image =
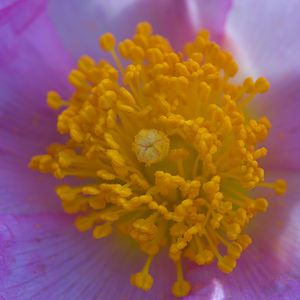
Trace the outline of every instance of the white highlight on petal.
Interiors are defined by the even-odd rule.
[[[222,300],[226,297],[225,296],[222,284],[219,280],[215,279],[213,281],[214,289],[211,299],[214,300]]]
[[[99,6],[102,11],[106,13],[105,14],[108,18],[112,18],[120,14],[131,5],[133,5],[136,0],[121,0],[123,1],[115,0],[106,1],[98,0],[93,0],[87,5],[89,5],[91,9],[98,9],[99,11]]]

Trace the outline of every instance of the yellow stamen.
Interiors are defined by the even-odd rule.
[[[146,262],[142,271],[131,276],[131,284],[135,285],[137,287],[146,291],[150,290],[152,286],[153,282],[153,279],[151,275],[149,274],[148,273],[151,262],[153,258],[152,256],[149,256]]]
[[[172,290],[173,294],[177,297],[181,297],[186,296],[189,292],[191,288],[189,282],[183,279],[182,267],[181,263],[181,259],[180,259],[176,262],[177,276],[177,280],[174,284],[172,288]]]
[[[100,45],[103,50],[111,53],[116,69],[105,60],[96,63],[91,57],[83,56],[78,62],[78,68],[70,73],[69,82],[76,88],[69,101],[65,101],[55,92],[48,92],[47,102],[52,109],[66,108],[58,115],[57,128],[61,134],[68,134],[69,138],[64,145],[54,144],[48,148],[48,154],[33,157],[29,166],[44,173],[50,173],[59,179],[69,176],[84,178],[85,185],[79,186],[60,185],[55,189],[67,214],[78,214],[75,224],[79,231],[92,230],[95,239],[105,238],[116,228],[136,242],[148,258],[143,270],[131,277],[131,283],[141,289],[150,290],[154,279],[148,274],[151,261],[162,247],[168,247],[170,258],[176,263],[177,279],[172,288],[173,294],[179,297],[187,295],[191,289],[189,283],[183,279],[181,260],[182,255],[200,265],[211,264],[217,257],[219,270],[230,274],[241,254],[251,244],[251,237],[241,233],[257,212],[265,212],[269,202],[263,197],[254,200],[249,191],[259,186],[272,188],[280,196],[286,191],[286,182],[280,178],[273,183],[264,183],[264,170],[259,167],[258,160],[267,154],[267,149],[257,146],[267,138],[271,123],[265,116],[255,121],[245,114],[244,108],[257,94],[266,92],[270,86],[265,78],[246,78],[240,86],[229,81],[236,73],[238,68],[231,55],[209,40],[209,32],[201,31],[193,42],[185,46],[184,53],[174,52],[167,40],[153,33],[149,23],[140,23],[132,39],[120,42],[117,48],[114,36],[109,33],[100,38]],[[222,256],[219,251],[220,244],[227,249],[227,254]],[[122,66],[119,57],[127,61],[127,65]]]
[[[101,48],[105,51],[110,51],[114,48],[116,43],[115,38],[111,33],[107,33],[102,36],[101,37],[99,41],[100,43]]]
[[[272,183],[268,183],[264,182],[259,184],[261,186],[268,187],[274,189],[277,195],[283,195],[286,191],[287,188],[285,180],[279,179]]]
[[[60,96],[55,92],[52,91],[48,93],[47,98],[47,102],[50,108],[57,110],[61,108],[61,106],[67,106],[70,104],[67,102],[62,100]]]

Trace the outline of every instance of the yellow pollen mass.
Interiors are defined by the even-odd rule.
[[[273,182],[264,182],[264,170],[259,167],[259,160],[267,154],[267,149],[260,146],[265,140],[271,127],[270,121],[263,115],[256,120],[251,119],[244,109],[257,94],[266,92],[270,85],[265,78],[247,78],[240,84],[234,84],[231,80],[239,69],[231,55],[209,40],[209,31],[200,31],[193,42],[186,44],[183,52],[174,52],[169,42],[161,36],[152,34],[150,23],[139,23],[132,39],[127,39],[116,45],[115,37],[110,33],[103,35],[99,42],[102,49],[111,53],[115,65],[103,60],[95,61],[87,56],[80,57],[76,70],[71,71],[68,80],[75,89],[69,100],[63,100],[55,91],[48,92],[47,103],[53,109],[60,110],[57,121],[57,130],[67,137],[64,144],[53,143],[46,154],[33,157],[29,166],[44,173],[50,173],[58,179],[73,176],[83,178],[82,185],[57,185],[56,192],[66,213],[77,215],[75,225],[79,231],[90,231],[94,238],[103,239],[116,229],[137,243],[140,249],[147,257],[141,271],[132,275],[128,282],[143,290],[150,290],[156,279],[151,276],[151,262],[159,255],[161,248],[167,247],[170,259],[174,261],[174,270],[178,278],[171,288],[174,295],[180,297],[187,295],[191,288],[189,282],[185,280],[182,265],[182,256],[201,266],[216,262],[221,272],[229,273],[234,269],[241,254],[251,243],[251,238],[243,232],[245,227],[257,213],[264,213],[268,207],[268,200],[263,197],[256,198],[252,192],[255,187],[272,188],[277,195],[285,194],[287,184],[281,178]]]

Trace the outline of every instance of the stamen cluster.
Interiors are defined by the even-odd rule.
[[[153,35],[150,24],[142,23],[137,26],[136,33],[131,40],[122,41],[118,46],[119,55],[128,63],[124,70],[115,50],[115,39],[110,33],[100,37],[100,44],[103,50],[110,51],[118,68],[103,60],[97,62],[85,55],[78,61],[78,69],[71,72],[69,79],[76,91],[67,102],[54,92],[48,92],[48,104],[54,109],[65,108],[58,117],[57,128],[60,133],[69,135],[69,140],[64,144],[54,144],[49,147],[48,154],[34,157],[29,166],[44,173],[50,173],[59,179],[69,176],[73,176],[90,179],[88,183],[78,186],[61,185],[56,188],[57,195],[61,198],[64,210],[71,214],[79,214],[74,225],[81,231],[93,230],[93,236],[98,239],[109,235],[114,228],[131,237],[149,257],[142,271],[132,276],[131,283],[147,291],[154,280],[148,272],[152,260],[162,247],[168,247],[170,257],[176,264],[178,278],[172,289],[174,295],[181,297],[189,293],[190,287],[188,282],[183,279],[181,257],[185,256],[199,265],[211,264],[216,257],[220,271],[230,273],[236,265],[236,261],[251,242],[251,237],[241,233],[249,221],[258,211],[265,212],[269,202],[264,198],[252,199],[248,191],[259,185],[273,187],[278,194],[284,193],[286,186],[284,180],[278,180],[274,183],[264,183],[264,170],[259,167],[257,160],[267,154],[266,148],[257,148],[257,144],[265,140],[271,125],[266,116],[254,121],[244,113],[244,106],[258,93],[267,92],[269,85],[265,78],[259,78],[255,81],[248,77],[241,86],[230,83],[229,79],[235,75],[238,68],[231,55],[209,40],[208,31],[200,31],[194,42],[186,45],[183,53],[173,51],[168,41],[159,35]]]

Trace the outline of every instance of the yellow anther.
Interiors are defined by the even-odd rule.
[[[275,191],[277,195],[283,195],[286,191],[287,188],[286,181],[282,180],[283,179],[279,179],[275,181]]]
[[[206,40],[209,40],[210,36],[210,32],[207,30],[203,29],[198,33],[198,37],[201,37]]]
[[[238,236],[241,232],[241,228],[240,224],[236,223],[233,223],[229,225],[228,224],[226,234],[229,240],[233,240],[237,239]]]
[[[264,198],[259,198],[255,200],[255,206],[258,211],[265,212],[267,209],[268,205],[268,201]]]
[[[141,47],[137,46],[136,46],[132,48],[130,52],[130,59],[131,59],[133,63],[142,63],[143,60],[145,55],[144,51]]]
[[[118,48],[118,50],[122,58],[127,59],[129,58],[131,51],[131,50],[134,46],[134,45],[133,41],[129,40],[124,40],[123,42],[119,43]]]
[[[114,48],[116,43],[115,38],[111,33],[107,33],[103,35],[102,35],[99,40],[101,48],[105,51],[110,51]]]
[[[56,192],[57,194],[62,200],[67,201],[72,201],[77,198],[76,197],[79,191],[79,189],[73,188],[67,185],[61,185],[56,187]]]
[[[111,233],[112,231],[112,227],[110,223],[106,223],[103,225],[99,225],[94,227],[93,234],[94,238],[99,239],[105,237]]]
[[[186,149],[182,148],[177,148],[179,149],[172,149],[169,154],[168,157],[169,160],[175,162],[179,160],[184,160],[188,158],[189,157],[189,153]]]
[[[151,48],[146,51],[146,58],[148,61],[150,65],[154,65],[160,63],[162,63],[164,59],[164,57],[160,49],[155,48]]]
[[[106,91],[99,99],[99,105],[100,105],[102,109],[106,110],[111,109],[116,101],[117,97],[116,93],[113,91]]]
[[[152,28],[150,24],[146,22],[141,22],[143,23],[139,23],[136,28],[136,32],[139,34],[141,34],[147,36],[147,37],[151,35],[152,33]]]
[[[199,194],[200,187],[201,185],[200,181],[196,180],[194,180],[190,182],[185,182],[184,184],[180,184],[180,189],[182,193],[183,197],[188,197],[192,199],[196,198]],[[182,204],[186,202],[187,200],[184,200],[182,203]],[[190,201],[192,202],[192,200],[188,200]]]
[[[83,141],[84,137],[84,133],[80,127],[75,123],[74,123],[70,125],[70,135],[74,141],[79,142],[77,143],[81,143]]]
[[[78,216],[75,221],[75,225],[79,231],[84,231],[88,230],[92,228],[95,222],[95,217],[91,216]]]
[[[166,215],[168,212],[167,208],[165,206],[159,205],[157,209],[158,212],[162,215]]]
[[[70,83],[75,87],[79,89],[90,90],[91,86],[87,83],[87,80],[84,74],[81,72],[77,70],[73,70],[70,74],[68,78]]]
[[[219,182],[220,178],[217,176],[215,177],[210,181],[206,182],[203,186],[203,190],[208,194],[212,195],[216,193],[217,191],[218,193],[219,187]]]
[[[134,98],[130,92],[123,87],[121,87],[119,91],[123,102],[124,102],[125,105],[134,106],[136,105],[136,102]]]
[[[234,259],[238,259],[240,257],[241,253],[243,250],[242,246],[238,243],[236,242],[232,242],[227,249],[227,251],[228,255]]]
[[[137,34],[133,36],[133,38],[134,44],[142,48],[143,50],[148,48],[149,44],[149,41],[148,36],[141,34],[137,33]]]
[[[136,136],[132,147],[139,161],[144,163],[148,166],[154,163],[156,163],[164,159],[168,155],[169,149],[169,140],[166,134],[161,131],[154,129],[142,129]]]
[[[112,160],[113,164],[117,167],[123,167],[125,165],[125,161],[121,154],[118,151],[114,150],[107,150],[107,156]]]
[[[186,231],[188,227],[183,223],[175,223],[170,229],[170,234],[175,237],[183,235]]]
[[[149,274],[148,273],[144,274],[142,271],[131,276],[131,284],[136,286],[136,287],[144,290],[147,291],[151,289],[153,282],[153,277]]]
[[[96,210],[100,210],[105,208],[106,207],[106,203],[104,199],[103,199],[101,195],[99,198],[99,196],[97,197],[90,197],[88,202],[89,202],[90,207]]]
[[[95,63],[93,59],[91,57],[87,56],[82,56],[78,62],[78,68],[80,72],[86,73],[91,70],[91,69],[95,67]]]
[[[146,219],[139,219],[137,220],[132,224],[133,228],[143,233],[147,233],[147,234],[151,235],[155,234],[157,230],[157,226],[153,223],[153,217],[149,217]],[[155,213],[154,216],[156,217]]]
[[[210,223],[213,229],[216,229],[220,227],[220,222],[222,221],[223,217],[223,215],[221,214],[217,214],[219,213],[215,214],[213,218],[211,219]],[[219,206],[218,204],[216,208],[220,207]],[[210,206],[213,207],[213,205]]]
[[[60,96],[56,92],[50,91],[52,92],[48,92],[47,97],[47,104],[53,109],[57,110],[61,108],[61,106],[67,106],[68,104],[67,102],[63,101],[62,100]]]
[[[98,188],[90,186],[86,186],[81,189],[82,194],[87,195],[98,195],[100,191],[99,190]]]
[[[266,129],[270,129],[271,128],[271,124],[269,120],[265,117],[261,117],[258,121],[259,124],[263,124],[266,128]]]
[[[151,202],[152,198],[150,195],[142,195],[140,198],[141,202],[146,204]]]
[[[131,181],[138,186],[145,190],[148,190],[150,187],[149,183],[144,179],[140,177],[140,176],[136,174],[132,174],[130,177]]]
[[[104,136],[104,138],[108,145],[109,146],[113,149],[117,150],[120,149],[120,145],[117,143],[116,142],[113,137],[110,133],[105,133]]]
[[[256,160],[267,155],[267,149],[265,148],[261,148],[257,150],[256,150],[253,155],[254,159]]]
[[[97,172],[97,176],[98,176],[105,180],[113,180],[117,177],[115,175],[103,169],[98,171]]]
[[[225,72],[229,75],[228,76],[232,77],[237,73],[238,69],[238,65],[233,61],[230,62],[230,64],[229,62],[225,68]]]
[[[133,113],[135,112],[134,108],[131,107],[131,106],[120,104],[118,102],[117,107],[117,108],[123,112],[129,113]]]
[[[237,241],[242,247],[244,251],[252,242],[251,238],[247,235],[246,234],[244,235],[239,235],[237,239]]]
[[[155,210],[158,208],[158,204],[154,201],[151,201],[149,204],[149,208]]]
[[[177,76],[186,76],[186,78],[189,74],[189,72],[187,68],[184,64],[181,63],[177,63],[175,66],[175,71]]]
[[[234,268],[235,268],[236,264],[236,260],[230,256],[228,255],[225,256],[220,258],[218,262],[218,266],[221,271],[225,273],[231,273]]]
[[[116,112],[111,109],[109,109],[107,114],[106,123],[107,128],[110,129],[114,128],[116,126],[117,116]]]
[[[172,52],[168,53],[166,53],[165,56],[165,60],[169,66],[174,68],[177,63],[179,63],[180,59],[176,53]]]
[[[250,77],[248,78],[243,82],[243,86],[245,90],[245,92],[250,94],[254,89],[254,83],[252,78]]]
[[[270,85],[268,81],[263,77],[261,77],[257,79],[255,83],[255,87],[259,93],[264,93],[269,90]]]

